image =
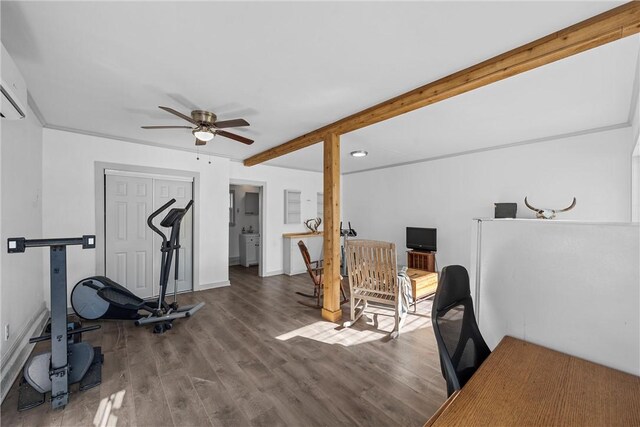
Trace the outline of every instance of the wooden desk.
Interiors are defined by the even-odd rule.
[[[414,313],[416,310],[416,305],[419,300],[426,298],[435,294],[438,283],[438,274],[434,272],[420,270],[412,268],[407,268],[407,274],[411,281]]]
[[[514,338],[505,337],[460,392],[453,395],[429,421],[426,426],[468,426],[472,425],[547,426],[555,425],[570,426],[640,425],[640,377],[628,374]]]

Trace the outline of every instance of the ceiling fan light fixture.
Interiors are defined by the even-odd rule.
[[[191,117],[188,116],[168,107],[159,106],[159,108],[180,118],[197,127],[189,126],[142,126],[143,129],[173,129],[182,128],[192,129],[192,133],[196,138],[195,145],[198,146],[204,145],[211,140],[217,135],[240,142],[247,145],[251,145],[254,141],[246,137],[229,132],[223,129],[228,128],[243,127],[251,125],[245,120],[240,118],[221,121],[217,121],[217,117],[214,113],[202,110],[197,110],[191,111]]]
[[[366,157],[368,154],[368,152],[363,150],[355,150],[357,151],[353,151],[349,154],[353,157],[359,158],[362,157]]]
[[[195,128],[192,132],[197,139],[207,142],[214,138],[214,134],[211,130],[207,129],[199,128]]]

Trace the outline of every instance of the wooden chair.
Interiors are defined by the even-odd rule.
[[[400,323],[400,316],[398,300],[399,292],[396,258],[396,251],[395,244],[386,242],[367,240],[348,240],[346,250],[346,257],[350,290],[350,320],[342,325],[348,327],[352,325],[361,317],[369,302],[393,307],[395,311],[395,326],[390,337],[395,338],[399,335]]]
[[[295,292],[299,295],[316,299],[316,305],[301,301],[297,301],[301,304],[315,308],[322,308],[321,300],[323,292],[323,260],[312,261],[308,250],[303,240],[299,240],[298,244],[301,254],[307,269],[308,273],[312,280],[314,287],[313,294],[308,294],[300,292]],[[341,283],[341,293],[342,297],[341,304],[348,302],[344,289]]]

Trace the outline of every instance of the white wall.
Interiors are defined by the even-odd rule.
[[[21,254],[7,254],[5,241],[10,237],[40,238],[42,234],[42,128],[32,111],[28,109],[26,119],[13,121],[5,120],[0,121],[1,133],[0,154],[1,162],[1,240],[0,261],[2,265],[0,287],[0,323],[2,332],[0,349],[3,383],[3,387],[11,384],[5,384],[5,376],[7,369],[11,368],[9,360],[27,347],[25,341],[30,329],[39,315],[44,315],[44,289],[42,285],[43,269],[43,253],[46,249],[32,248]],[[4,327],[10,325],[10,337],[8,341],[4,341]]]
[[[621,129],[425,162],[344,176],[344,220],[349,220],[358,232],[358,237],[391,241],[397,244],[399,263],[406,263],[405,246],[405,226],[434,227],[438,228],[438,265],[460,264],[468,267],[471,254],[471,219],[478,217],[493,217],[493,202],[518,202],[518,217],[532,218],[535,214],[522,204],[525,196],[538,207],[563,208],[569,204],[574,195],[577,199],[576,209],[559,215],[563,219],[606,221],[630,221],[631,170],[629,157],[633,144],[631,127]]]
[[[640,68],[640,52],[639,50],[636,65],[636,75],[633,89],[635,92],[632,96],[632,102],[633,104],[630,109],[630,121],[633,128],[633,134],[636,141],[640,135]]]
[[[263,201],[265,208],[263,220],[263,255],[265,275],[281,274],[283,267],[283,233],[307,231],[303,224],[284,224],[284,189],[291,189],[302,190],[302,220],[315,218],[317,213],[316,196],[318,192],[322,192],[323,184],[323,173],[302,171],[263,165],[245,167],[239,162],[230,162],[230,179],[236,182],[246,181],[249,183],[254,182],[266,182],[263,192]]]
[[[640,376],[640,229],[638,224],[623,223],[619,224],[585,223],[568,221],[508,220],[482,221],[479,270],[479,287],[477,292],[472,291],[482,334],[490,348],[494,348],[506,334]],[[471,274],[473,285],[476,274]]]
[[[231,178],[235,182],[250,180],[266,183],[264,192],[266,233],[264,239],[266,250],[266,274],[281,273],[283,266],[282,232],[304,231],[303,225],[284,225],[284,188],[294,188],[303,190],[303,218],[315,217],[316,193],[322,189],[322,174],[265,166],[245,167],[240,163],[212,156],[212,165],[202,160],[198,161],[195,154],[191,153],[51,129],[44,129],[43,166],[43,210],[42,233],[45,237],[58,236],[77,236],[95,233],[95,162],[103,162],[200,172],[200,194],[196,196],[200,215],[199,282],[194,284],[195,290],[228,283],[229,234],[228,215],[228,193]],[[95,251],[71,247],[68,254],[68,273],[69,291],[78,280],[96,273]],[[45,274],[45,285],[48,286],[48,275]]]
[[[228,282],[228,176],[229,160],[212,156],[212,163],[202,160],[196,160],[196,155],[192,153],[49,129],[44,129],[43,192],[43,235],[49,237],[79,236],[96,233],[95,214],[95,162],[104,162],[200,172],[200,194],[196,195],[197,210],[200,216],[200,247],[195,250],[200,255],[199,270],[199,283],[194,283],[194,289],[198,290]],[[74,284],[82,278],[96,274],[95,251],[73,247],[68,250],[68,273],[69,293]]]
[[[631,159],[632,179],[631,188],[632,193],[631,196],[631,201],[632,207],[631,220],[634,222],[640,222],[640,136],[637,140]]]
[[[245,227],[247,231],[251,226],[255,232],[259,234],[259,215],[245,215],[245,194],[248,192],[258,193],[260,188],[247,185],[231,185],[230,189],[235,191],[235,200],[236,206],[235,221],[235,225],[229,227],[229,260],[236,259],[240,256],[239,249],[239,237]]]
[[[640,222],[640,53],[639,53],[636,72],[639,73],[636,77],[634,98],[635,104],[631,106],[631,116],[630,118],[633,131],[633,137],[636,143],[632,156],[632,221],[636,222]]]

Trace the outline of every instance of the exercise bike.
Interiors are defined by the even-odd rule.
[[[99,329],[99,325],[84,327],[78,322],[67,322],[67,286],[66,263],[66,247],[70,245],[82,245],[83,250],[95,248],[95,235],[86,235],[80,238],[40,239],[8,238],[8,253],[21,253],[30,247],[50,247],[50,296],[51,318],[45,334],[30,339],[29,343],[51,340],[51,351],[39,354],[30,359],[23,369],[23,377],[19,385],[18,410],[21,411],[32,408],[44,403],[46,394],[51,392],[51,404],[53,409],[62,408],[68,404],[70,392],[69,388],[71,384],[79,383],[79,390],[82,391],[100,385],[103,359],[101,349],[81,340],[81,333]]]
[[[346,251],[345,246],[346,248],[347,239],[350,237],[356,237],[357,233],[351,226],[350,222],[348,222],[348,229],[342,229],[342,221],[340,224],[340,234],[343,241],[341,247],[341,267],[340,265],[341,276],[347,277],[347,265],[345,257]]]
[[[153,224],[153,220],[177,200],[172,199],[149,216],[147,220],[147,225],[162,238],[161,251],[162,255],[158,297],[145,300],[135,295],[131,291],[105,276],[96,276],[87,278],[80,281],[75,285],[71,295],[71,303],[74,310],[79,317],[88,320],[107,319],[134,320],[136,326],[154,324],[154,333],[162,333],[172,328],[172,322],[177,319],[189,317],[193,315],[205,305],[203,301],[197,304],[180,307],[177,302],[177,283],[174,286],[174,296],[172,304],[166,301],[166,294],[171,268],[175,257],[174,277],[177,282],[179,275],[180,226],[183,219],[193,204],[193,199],[183,208],[172,208],[161,221],[160,226],[171,228],[169,238]],[[139,312],[144,311],[146,316]]]

